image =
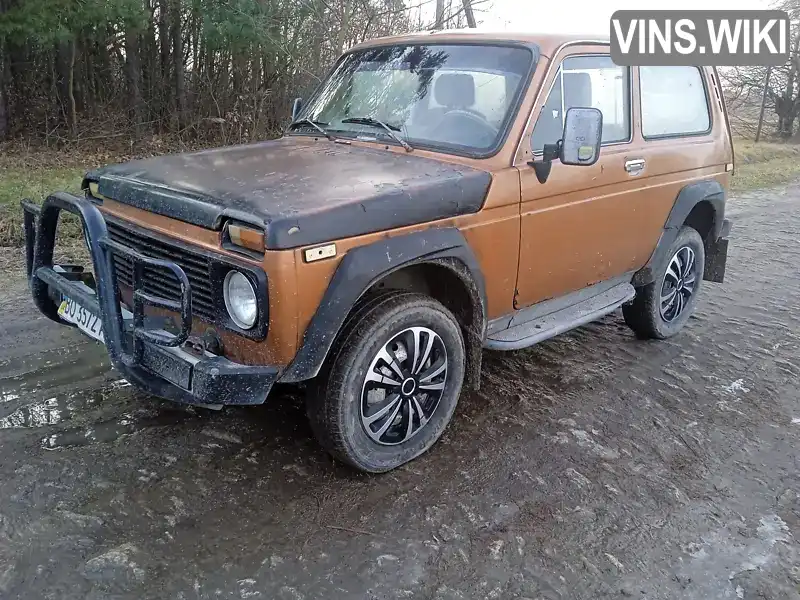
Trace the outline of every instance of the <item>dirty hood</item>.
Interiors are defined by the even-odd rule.
[[[225,220],[230,218],[265,227],[267,248],[285,249],[477,212],[483,204],[492,179],[488,172],[426,158],[413,154],[401,154],[377,148],[359,147],[301,136],[290,136],[272,141],[154,158],[105,167],[87,174],[87,181],[97,182],[99,195],[142,209],[210,229],[221,229]]]

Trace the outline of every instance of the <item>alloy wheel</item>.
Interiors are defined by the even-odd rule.
[[[448,366],[447,352],[442,338],[434,331],[425,327],[410,327],[395,335],[381,349],[370,363],[362,388],[360,406],[362,424],[368,436],[375,442],[385,445],[401,444],[414,436],[427,425],[437,408],[444,392]]]
[[[674,255],[669,263],[662,286],[659,306],[661,318],[668,323],[675,321],[684,311],[695,291],[697,279],[695,253],[693,249],[688,246],[682,246]]]

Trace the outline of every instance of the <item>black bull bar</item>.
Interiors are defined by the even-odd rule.
[[[180,348],[190,335],[192,324],[191,285],[183,269],[174,262],[148,257],[110,238],[103,215],[93,202],[61,191],[46,198],[41,207],[28,200],[23,201],[27,273],[33,298],[38,309],[47,317],[62,324],[53,292],[70,298],[101,319],[105,343],[112,364],[132,384],[156,396],[188,404],[262,404],[280,372],[276,367],[242,365],[216,355],[196,356]],[[85,275],[53,266],[54,243],[60,214],[63,209],[81,218],[86,243],[92,259],[95,284],[94,294],[83,282]],[[143,288],[142,275],[145,267],[167,269],[180,285],[180,299],[176,300],[147,293]],[[114,253],[126,256],[133,263],[132,319],[124,319],[113,259]],[[145,306],[168,310],[179,315],[179,333],[145,327]]]

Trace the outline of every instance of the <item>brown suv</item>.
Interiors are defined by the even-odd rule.
[[[665,338],[679,332],[693,311],[703,280],[722,282],[727,252],[726,190],[733,167],[732,146],[718,77],[712,69],[689,67],[619,67],[610,61],[608,42],[541,35],[519,36],[444,32],[375,40],[355,47],[344,55],[307,103],[295,102],[292,124],[279,140],[131,162],[87,173],[83,198],[56,192],[38,206],[24,200],[30,285],[38,308],[56,322],[73,324],[106,344],[113,365],[133,384],[160,397],[193,404],[263,404],[274,383],[309,381],[308,414],[320,443],[336,457],[363,471],[384,472],[417,457],[434,443],[450,421],[463,386],[479,385],[482,349],[513,350],[529,346],[622,308],[625,320],[640,337]],[[93,269],[52,264],[55,230],[62,209],[81,216]]]

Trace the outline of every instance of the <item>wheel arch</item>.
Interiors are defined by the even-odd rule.
[[[349,251],[338,266],[318,308],[305,332],[296,356],[281,377],[282,382],[297,382],[313,378],[319,373],[333,344],[341,332],[347,318],[362,299],[382,290],[393,289],[423,292],[439,301],[455,315],[461,326],[466,348],[466,385],[475,388],[479,386],[482,344],[486,325],[486,303],[484,279],[477,260],[462,233],[457,228],[436,228],[381,240]]]
[[[719,238],[723,226],[726,198],[726,191],[717,180],[711,179],[690,183],[681,189],[667,218],[655,249],[646,265],[635,274],[632,281],[633,285],[637,287],[652,283],[657,277],[660,269],[666,259],[665,256],[683,226],[691,226],[699,232],[707,249]]]
[[[703,240],[705,245],[708,246],[708,241],[712,238],[716,223],[721,221],[717,216],[716,210],[711,202],[707,199],[702,199],[694,205],[689,213],[680,225],[683,226],[690,226],[698,232]]]

